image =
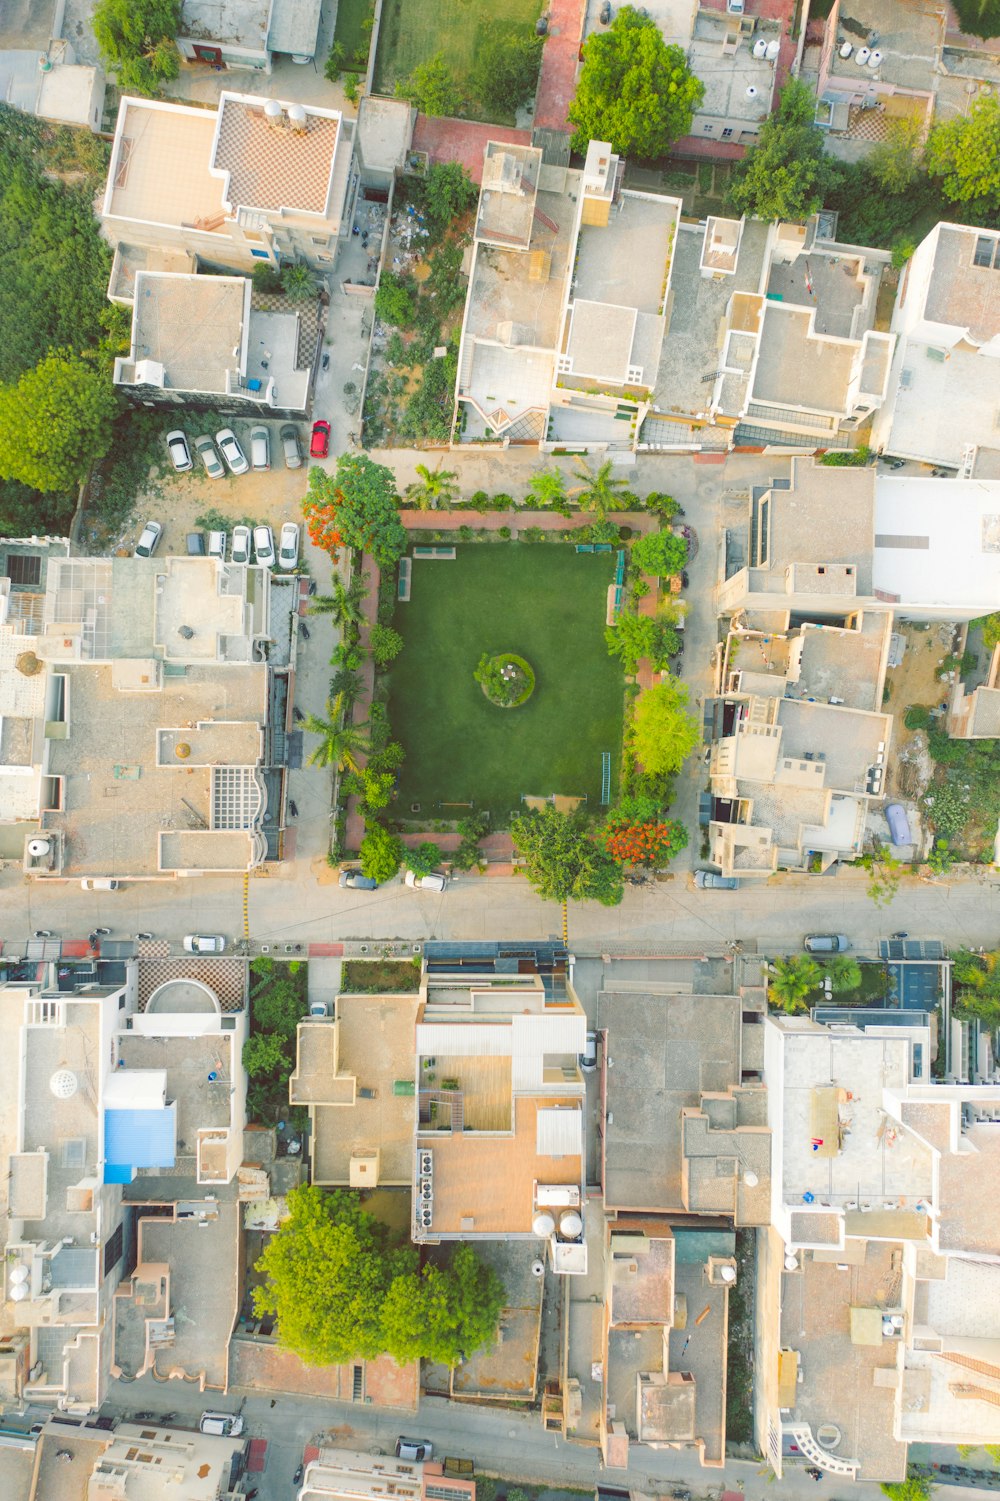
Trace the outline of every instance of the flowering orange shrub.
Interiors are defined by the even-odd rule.
[[[618,863],[650,866],[665,863],[688,844],[686,828],[675,820],[652,820],[645,822],[610,822],[603,832],[603,841],[605,852]]]

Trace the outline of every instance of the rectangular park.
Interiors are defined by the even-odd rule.
[[[617,789],[622,736],[624,681],[620,665],[608,655],[604,634],[609,590],[615,579],[616,553],[577,552],[574,545],[503,543],[457,545],[454,559],[413,558],[409,601],[397,603],[394,623],[405,645],[390,669],[390,711],[394,736],[406,750],[395,807],[400,820],[462,819],[473,806],[502,827],[523,808],[523,797],[582,799],[593,812]],[[528,697],[514,708],[492,702],[474,675],[482,659],[510,653],[527,662],[534,684]]]

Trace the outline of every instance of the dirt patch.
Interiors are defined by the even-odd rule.
[[[937,677],[938,669],[952,647],[953,627],[948,624],[926,626],[904,623],[897,629],[905,642],[905,652],[901,666],[888,669],[886,677],[887,696],[883,700],[885,708],[894,715],[893,736],[895,754],[891,760],[885,793],[916,801],[932,777],[934,765],[927,751],[927,739],[925,731],[908,729],[903,718],[911,705],[936,706],[946,702],[949,687]]]

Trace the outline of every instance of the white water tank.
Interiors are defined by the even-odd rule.
[[[773,39],[767,43],[766,50],[766,57],[768,61],[774,61],[778,58],[780,51],[780,39]]]
[[[17,1302],[25,1300],[29,1295],[29,1289],[25,1282],[11,1286],[9,1293],[9,1298],[13,1301]]]
[[[759,60],[765,57],[767,49],[767,42],[765,38],[761,37],[754,42],[752,50],[752,55]]]
[[[302,105],[297,103],[294,103],[288,106],[288,118],[294,129],[301,131],[306,128],[307,119],[306,112]]]
[[[581,1216],[575,1210],[568,1210],[561,1214],[559,1222],[559,1231],[562,1236],[569,1238],[576,1238],[582,1233],[583,1223]]]
[[[785,1269],[789,1271],[793,1271],[798,1269],[798,1260],[796,1254],[790,1253],[785,1256],[784,1261]]]
[[[719,1270],[719,1274],[722,1281],[727,1284],[733,1284],[736,1280],[736,1269],[729,1265],[722,1265]]]
[[[27,1283],[30,1275],[28,1267],[21,1263],[15,1265],[10,1275],[10,1281],[12,1285],[15,1285]]]
[[[545,1211],[540,1211],[533,1216],[532,1225],[533,1233],[540,1238],[547,1238],[555,1231],[555,1221],[552,1215]]]
[[[40,858],[49,854],[51,850],[51,842],[44,838],[34,838],[29,841],[27,846],[28,854],[34,858]]]
[[[857,51],[854,59],[857,66],[861,67],[866,65],[870,54],[870,49],[866,46],[861,46]]]
[[[845,41],[840,45],[839,52],[840,59],[849,59],[854,50],[853,44],[849,41]]]
[[[867,63],[868,68],[874,70],[878,68],[883,60],[883,54],[877,49],[871,51]]]
[[[282,112],[280,103],[274,99],[268,99],[264,105],[264,114],[266,119],[269,124],[275,124],[280,120]]]
[[[758,1186],[759,1180],[758,1175],[753,1171],[748,1169],[743,1176],[743,1182],[747,1187],[752,1188]]]

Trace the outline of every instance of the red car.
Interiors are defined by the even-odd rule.
[[[329,447],[331,427],[329,422],[321,419],[313,423],[310,447],[310,457],[328,457]]]

